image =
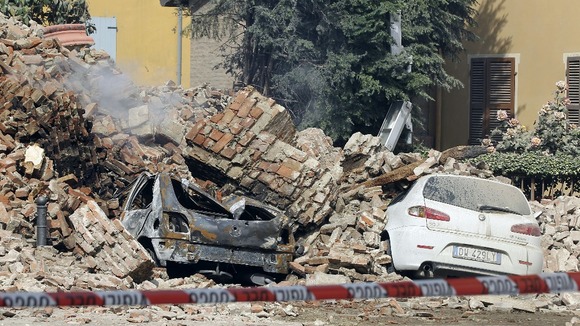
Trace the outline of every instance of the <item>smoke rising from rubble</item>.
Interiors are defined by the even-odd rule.
[[[98,112],[126,122],[123,131],[134,134],[134,127],[149,125],[152,135],[164,119],[168,117],[167,108],[180,108],[185,101],[180,87],[169,81],[163,86],[153,88],[137,86],[128,74],[121,73],[110,60],[106,64],[102,61],[97,64],[89,65],[82,63],[76,62],[70,66],[70,72],[65,83],[83,95],[83,105],[96,103]],[[142,133],[142,129],[139,136],[146,136]],[[136,116],[138,121],[134,120]]]
[[[141,104],[137,102],[138,94],[138,90],[130,78],[126,75],[107,68],[100,68],[94,72],[96,76],[91,81],[96,92],[91,93],[92,100],[98,103],[99,107],[103,112],[111,115],[116,118],[122,118],[124,113],[131,108]]]

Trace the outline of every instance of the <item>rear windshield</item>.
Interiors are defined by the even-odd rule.
[[[484,179],[474,178],[465,178],[453,176],[436,176],[430,178],[426,183],[423,192],[423,196],[428,199],[460,207],[472,210],[479,211],[479,207],[484,206],[489,206],[507,208],[522,215],[527,215],[531,214],[528,202],[518,188],[505,184]]]

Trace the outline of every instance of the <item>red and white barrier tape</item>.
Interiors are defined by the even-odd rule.
[[[525,276],[496,276],[450,279],[435,279],[386,283],[358,283],[335,285],[239,288],[220,289],[212,288],[173,290],[138,290],[116,291],[32,293],[26,292],[0,293],[0,307],[35,307],[58,306],[116,306],[120,305],[141,306],[165,304],[192,304],[267,301],[273,302],[296,301],[308,301],[334,299],[362,299],[443,296],[488,295],[574,292],[578,291],[580,282],[580,272],[562,273],[564,272]]]

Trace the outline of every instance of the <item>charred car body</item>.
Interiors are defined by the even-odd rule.
[[[278,210],[249,198],[237,197],[230,201],[231,205],[223,204],[196,186],[183,180],[179,180],[166,173],[154,174],[142,173],[124,193],[123,212],[121,218],[122,224],[150,253],[158,265],[166,266],[169,274],[180,275],[185,273],[200,272],[212,277],[229,278],[235,276],[247,276],[254,284],[264,284],[274,277],[289,273],[288,265],[294,258],[295,242],[288,217]]]

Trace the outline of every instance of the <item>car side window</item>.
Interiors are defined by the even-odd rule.
[[[172,179],[172,185],[175,192],[176,196],[179,202],[184,208],[194,210],[207,212],[211,212],[216,214],[229,215],[230,213],[222,207],[207,197],[207,195],[196,191],[192,188],[187,186],[176,180]]]
[[[149,179],[138,191],[129,207],[130,210],[144,209],[148,207],[151,203],[153,198],[153,191],[154,179]]]

